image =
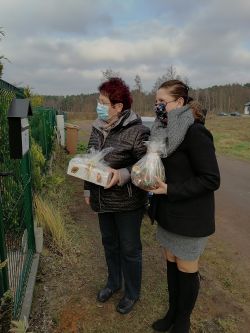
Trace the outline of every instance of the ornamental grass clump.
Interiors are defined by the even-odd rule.
[[[36,194],[34,197],[35,207],[36,216],[37,224],[43,228],[45,235],[45,240],[47,236],[48,241],[53,244],[62,255],[66,249],[68,245],[68,240],[67,233],[65,227],[64,222],[59,210],[55,207],[54,207],[48,202],[39,195]]]

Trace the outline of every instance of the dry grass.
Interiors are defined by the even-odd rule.
[[[11,321],[11,325],[12,327],[9,332],[14,333],[34,333],[30,331],[28,331],[29,325],[26,317],[24,317],[24,320],[15,321]]]
[[[59,251],[62,252],[64,251],[68,244],[68,238],[63,219],[59,210],[53,206],[39,195],[35,195],[34,197],[36,216],[37,221],[38,225],[42,227],[44,231],[47,235],[51,236],[53,242],[56,246]]]

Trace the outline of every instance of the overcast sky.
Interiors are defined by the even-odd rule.
[[[119,73],[126,82],[133,88],[135,75],[139,74],[142,80],[144,90],[150,91],[158,77],[162,76],[171,64],[175,67],[178,74],[189,78],[192,87],[205,87],[217,84],[250,82],[250,0],[244,0],[133,0],[0,0],[0,24],[6,35],[0,43],[0,55],[6,56],[11,62],[5,62],[3,79],[17,85],[30,85],[35,93],[63,95],[96,92],[102,76],[102,71],[110,68]]]

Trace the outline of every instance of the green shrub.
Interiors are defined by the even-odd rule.
[[[42,152],[42,148],[37,144],[33,138],[31,138],[31,147],[30,151],[31,155],[31,164],[32,182],[33,188],[36,192],[41,190],[43,185],[44,179],[44,178],[43,174],[46,160]]]
[[[12,314],[13,300],[13,296],[11,292],[12,291],[7,291],[0,300],[0,332],[4,333],[8,333],[9,332]]]
[[[77,146],[77,154],[81,154],[86,153],[87,149],[87,144],[83,142],[84,143],[79,143]]]

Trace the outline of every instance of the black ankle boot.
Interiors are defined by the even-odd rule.
[[[152,327],[155,331],[164,332],[168,331],[172,326],[174,322],[175,318],[176,311],[178,299],[178,271],[176,263],[174,262],[167,261],[167,280],[168,284],[169,304],[169,309],[167,313],[163,318],[156,321],[152,324]]]
[[[178,302],[177,313],[174,325],[171,333],[189,333],[190,325],[190,317],[196,301],[198,295],[200,283],[199,278],[199,272],[191,273],[185,273],[180,271],[178,272],[179,278],[179,297]]]

